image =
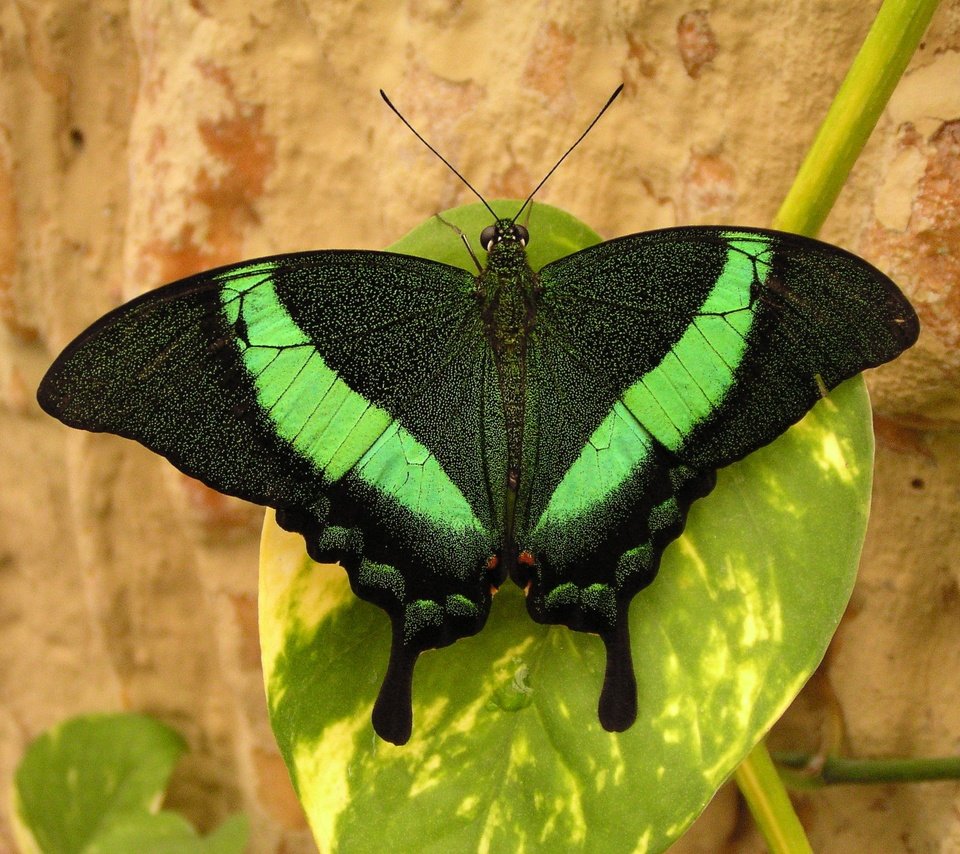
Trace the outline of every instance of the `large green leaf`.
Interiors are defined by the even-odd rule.
[[[639,684],[639,710],[636,724],[622,735],[602,731],[595,711],[605,663],[601,640],[562,628],[537,626],[527,618],[521,593],[507,583],[495,599],[489,622],[479,635],[422,656],[415,672],[413,737],[404,748],[376,739],[369,714],[387,663],[391,631],[385,614],[353,596],[341,569],[315,566],[304,556],[302,538],[281,531],[268,513],[261,546],[260,617],[264,673],[273,728],[321,851],[556,851],[622,852],[662,850],[683,833],[718,788],[791,701],[822,658],[852,589],[869,505],[873,447],[869,407],[863,383],[857,378],[840,387],[778,441],[719,473],[717,489],[691,510],[686,533],[666,551],[658,579],[632,603],[630,628]],[[534,267],[598,240],[590,230],[560,211],[538,204],[530,216]],[[472,262],[452,229],[433,218],[391,248],[472,268]],[[476,205],[443,214],[475,240],[490,215]]]

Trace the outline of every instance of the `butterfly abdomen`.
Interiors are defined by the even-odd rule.
[[[526,370],[527,341],[535,319],[535,305],[533,297],[534,275],[527,262],[523,246],[515,242],[500,242],[491,248],[487,270],[481,275],[482,309],[485,335],[494,357],[500,391],[506,435],[506,452],[505,469],[501,472],[490,470],[490,478],[503,477],[505,482],[503,517],[503,547],[507,562],[512,564],[515,547],[515,522],[519,508],[521,512],[528,491],[522,477],[524,436],[526,424],[527,375]]]

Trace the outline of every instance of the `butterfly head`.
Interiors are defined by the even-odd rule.
[[[484,250],[490,253],[499,245],[523,248],[529,243],[529,232],[525,226],[514,223],[513,219],[499,219],[493,224],[483,229],[480,236],[480,243]]]

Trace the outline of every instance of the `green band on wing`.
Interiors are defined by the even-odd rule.
[[[253,380],[259,405],[275,425],[278,434],[334,481],[344,476],[376,442],[393,420],[389,413],[372,404],[353,390],[330,368],[278,299],[271,278],[271,267],[255,266],[238,270],[222,284],[221,299],[225,319],[237,332],[235,343]]]
[[[769,239],[751,234],[728,232],[723,235],[728,243],[727,258],[721,274],[686,331],[659,364],[626,390],[622,399],[628,408],[661,443],[675,451],[696,424],[706,418],[722,401],[733,382],[734,373],[746,350],[748,336],[754,320],[754,287],[765,283],[771,266],[773,250]]]
[[[381,435],[356,466],[355,473],[367,484],[416,515],[428,518],[441,528],[454,533],[474,532],[483,534],[484,530],[466,499],[442,468],[436,457],[395,421]]]
[[[621,403],[617,402],[589,439],[581,453],[568,470],[551,497],[533,532],[535,538],[546,526],[561,525],[594,509],[607,496],[628,479],[637,466],[648,456],[652,446],[651,436]]]
[[[484,532],[471,507],[432,454],[386,412],[350,388],[328,365],[276,296],[269,266],[253,266],[238,270],[222,285],[221,300],[226,321],[237,330],[236,344],[255,385],[259,405],[275,425],[279,434],[319,467],[334,482],[352,469],[361,480],[414,514],[425,517],[454,532]]]

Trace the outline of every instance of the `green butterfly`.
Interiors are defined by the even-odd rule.
[[[303,535],[311,558],[344,566],[355,594],[385,609],[392,622],[390,663],[373,711],[373,724],[380,737],[400,745],[410,737],[413,668],[419,653],[479,632],[487,618],[492,594],[508,576],[525,590],[532,619],[598,634],[607,646],[607,667],[599,704],[599,720],[608,731],[624,731],[636,718],[636,689],[626,618],[631,599],[654,579],[664,548],[682,532],[689,506],[713,488],[716,471],[772,441],[841,381],[900,354],[918,338],[918,318],[892,281],[858,257],[818,241],[772,231],[738,227],[682,227],[630,235],[584,249],[533,271],[527,260],[528,229],[491,211],[494,220],[479,236],[488,258],[477,275],[442,263],[386,252],[332,250],[283,255],[221,267],[152,291],[106,315],[71,343],[50,368],[37,393],[41,407],[70,426],[133,438],[219,491],[276,508],[280,526]]]

